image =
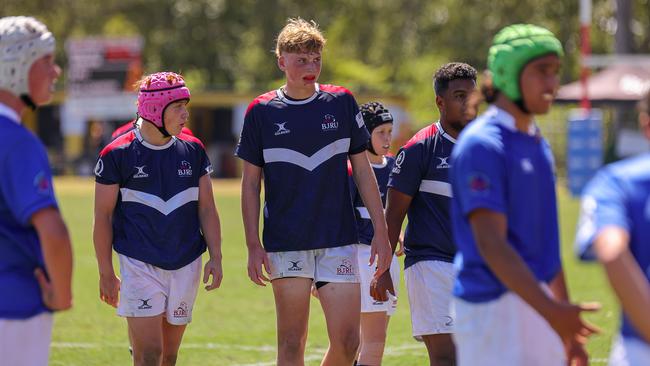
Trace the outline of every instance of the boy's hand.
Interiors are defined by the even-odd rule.
[[[119,303],[119,294],[121,283],[120,279],[114,273],[102,274],[100,272],[100,279],[99,283],[100,291],[100,299],[110,305],[116,308]]]
[[[391,264],[393,255],[391,247],[387,237],[379,236],[376,233],[373,237],[371,244],[371,253],[368,265],[376,264],[376,271],[373,277],[373,280],[377,280],[379,277],[381,275],[389,269]]]
[[[552,306],[542,314],[562,340],[565,345],[585,344],[589,336],[600,331],[597,327],[581,319],[581,312],[593,312],[599,310],[600,305],[592,303],[588,304],[574,304],[563,302],[559,302],[553,301]],[[575,348],[567,348],[570,350],[572,349],[577,350]]]
[[[390,271],[386,271],[380,275],[378,279],[372,279],[370,286],[370,295],[374,300],[383,302],[389,299],[388,292],[395,297],[395,292],[391,275]]]
[[[41,268],[37,268],[34,273],[40,287],[43,301],[46,307],[51,310],[55,311],[66,310],[72,307],[72,303],[71,298],[67,299],[62,299],[55,291],[52,285]]]
[[[270,274],[270,265],[267,253],[261,245],[262,244],[258,244],[249,246],[248,253],[248,273],[250,280],[258,285],[262,286],[266,286],[265,282],[270,282],[270,279],[264,274],[264,270],[268,274]]]
[[[223,274],[221,257],[217,258],[211,257],[205,264],[204,268],[203,283],[208,284],[211,275],[212,276],[212,280],[210,284],[205,286],[206,291],[210,291],[214,289],[219,288],[223,278]]]

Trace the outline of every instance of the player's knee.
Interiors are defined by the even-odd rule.
[[[302,357],[305,345],[306,338],[303,334],[294,333],[290,334],[283,335],[279,343],[280,353],[285,357],[291,359],[298,358]]]
[[[148,346],[139,351],[137,349],[134,353],[134,358],[136,366],[156,366],[160,365],[161,360],[162,356],[162,347],[154,346]]]
[[[384,342],[364,342],[361,346],[358,365],[376,366],[381,365],[382,361],[385,344]]]
[[[360,342],[359,332],[355,329],[351,329],[335,338],[336,340],[332,342],[332,346],[337,348],[344,354],[353,358],[355,357],[359,348]]]

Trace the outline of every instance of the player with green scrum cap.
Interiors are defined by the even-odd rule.
[[[461,133],[451,158],[452,206],[452,227],[458,250],[455,261],[458,272],[454,287],[455,330],[454,337],[457,349],[457,359],[460,365],[546,365],[587,364],[588,358],[584,346],[587,337],[597,329],[581,319],[579,314],[595,306],[570,304],[561,261],[553,159],[550,147],[535,123],[534,116],[548,113],[559,84],[558,74],[563,53],[560,41],[548,30],[534,25],[518,24],[503,28],[495,37],[488,58],[488,67],[493,79],[493,89],[487,88],[486,98],[492,105]]]

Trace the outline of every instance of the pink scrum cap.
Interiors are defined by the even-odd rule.
[[[163,114],[166,107],[173,102],[181,100],[190,99],[190,91],[186,86],[183,77],[173,72],[159,72],[150,75],[144,80],[140,86],[138,97],[138,115],[144,119],[152,123],[160,129],[164,129],[163,120]]]

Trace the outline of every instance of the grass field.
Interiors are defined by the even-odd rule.
[[[246,272],[246,255],[240,211],[238,181],[214,181],[215,197],[222,220],[224,277],[222,288],[208,293],[201,289],[195,306],[193,323],[187,328],[177,365],[273,365],[275,358],[275,316],[271,287],[261,288],[249,281]],[[125,321],[115,315],[115,310],[99,301],[98,294],[98,277],[92,242],[93,184],[92,179],[62,178],[55,181],[59,202],[72,236],[75,254],[74,291],[74,310],[56,315],[50,364],[72,366],[111,365],[126,365],[130,363]],[[618,310],[599,267],[592,264],[583,264],[576,261],[571,250],[578,211],[578,202],[570,197],[561,187],[559,193],[561,227],[564,261],[572,299],[579,301],[600,301],[603,306],[599,313],[589,315],[588,319],[603,328],[603,333],[592,338],[589,347],[593,364],[605,364],[612,336],[618,323]],[[410,337],[410,321],[407,299],[402,285],[398,311],[391,321],[383,365],[427,365],[428,361],[424,345],[416,342]],[[306,356],[309,365],[318,365],[327,346],[324,318],[317,301],[313,300]]]

